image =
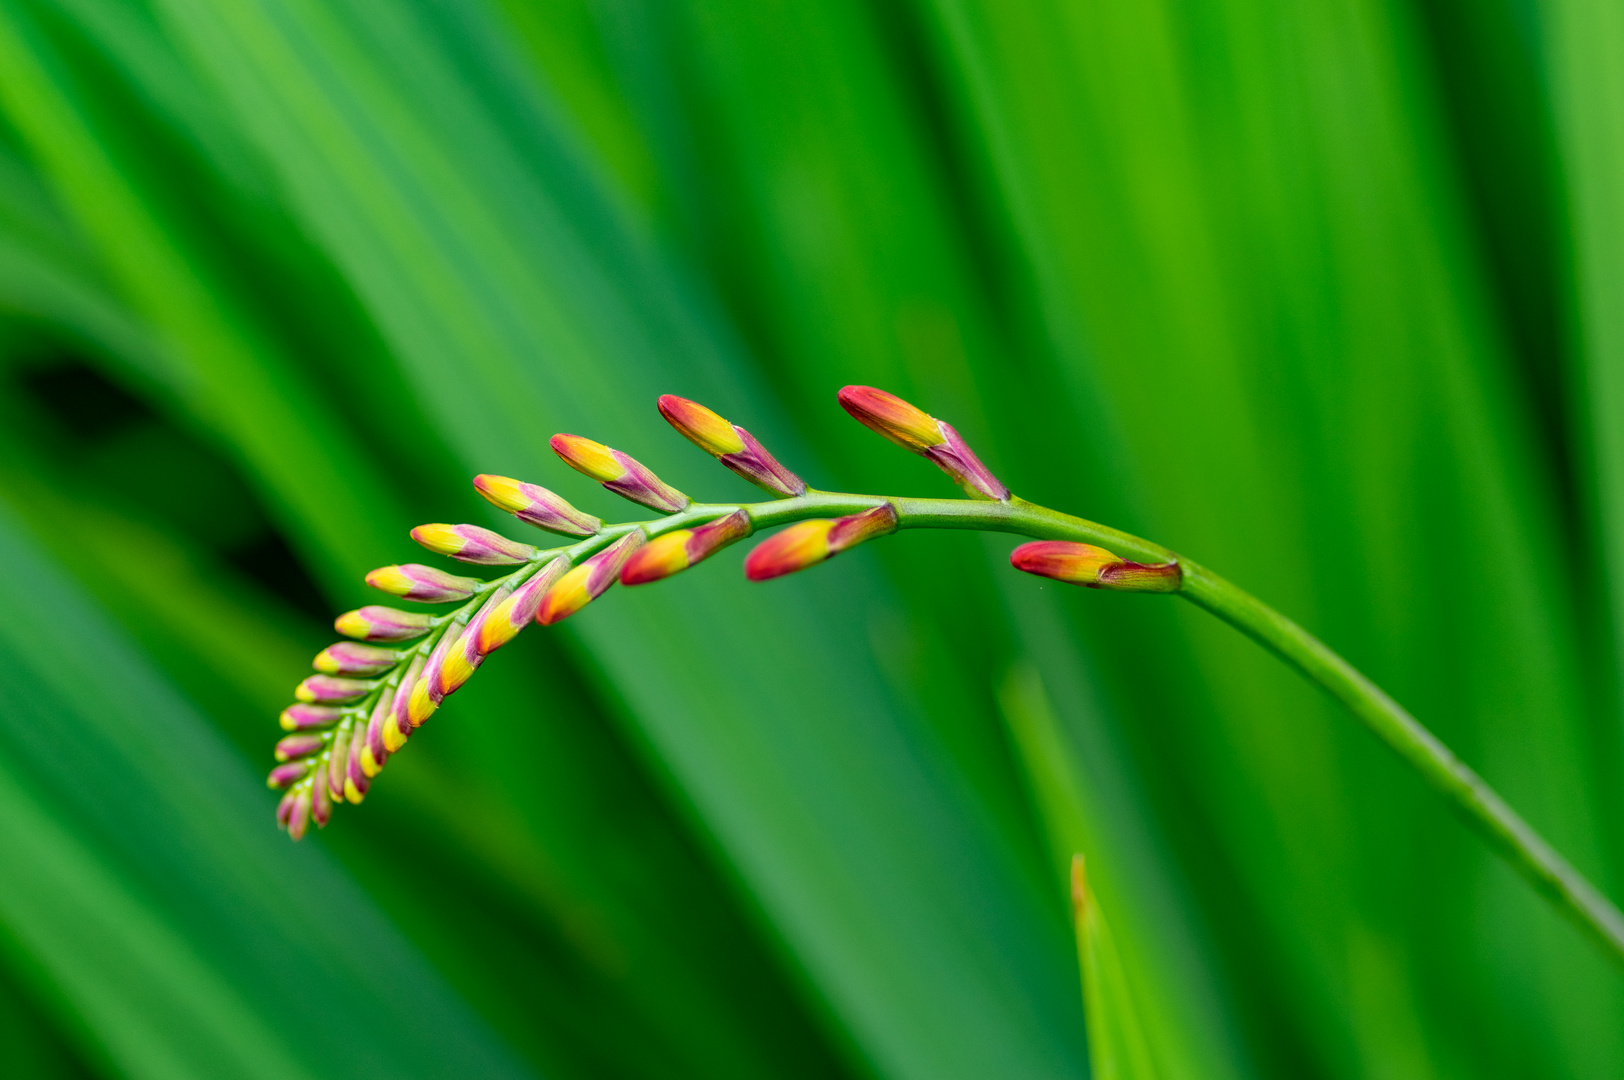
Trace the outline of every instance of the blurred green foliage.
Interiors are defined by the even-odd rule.
[[[849,422],[832,403],[842,383],[880,384],[953,421],[1016,492],[1186,550],[1321,634],[1450,742],[1607,892],[1624,893],[1619,625],[1624,585],[1624,13],[1601,0],[1076,2],[605,0],[0,0],[0,1074],[10,1077],[1058,1078],[1087,1076],[1089,1056],[1067,900],[1067,863],[1081,849],[1111,936],[1107,978],[1162,1078],[1624,1076],[1624,983],[1383,751],[1268,655],[1176,600],[1066,590],[1007,571],[1008,539],[909,533],[797,578],[746,588],[735,551],[661,586],[613,594],[554,631],[526,633],[450,703],[355,808],[297,848],[276,832],[262,786],[277,713],[369,568],[410,556],[409,527],[429,519],[503,524],[466,484],[480,470],[534,479],[611,518],[610,497],[556,463],[545,439],[567,429],[625,448],[701,499],[747,491],[663,426],[652,407],[661,391],[699,399],[748,427],[817,487],[946,495],[943,478]]]

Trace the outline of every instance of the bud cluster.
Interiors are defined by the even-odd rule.
[[[550,445],[566,464],[615,493],[665,516],[655,521],[610,526],[539,485],[492,474],[477,475],[474,488],[490,503],[523,523],[567,539],[568,546],[538,548],[477,525],[434,523],[415,527],[410,536],[429,551],[470,565],[514,567],[505,577],[487,581],[416,563],[384,566],[366,575],[367,585],[405,602],[460,605],[444,616],[371,604],[339,616],[334,627],[348,639],[322,650],[280,720],[286,734],[276,745],[268,785],[285,793],[277,809],[277,821],[297,840],[313,822],[324,827],[338,802],[360,803],[385,764],[494,651],[532,624],[553,625],[578,612],[614,584],[643,585],[680,573],[756,532],[763,511],[770,522],[794,522],[756,547],[743,562],[751,581],[766,581],[816,565],[871,539],[893,533],[904,523],[896,500],[814,493],[744,429],[696,402],[667,394],[658,401],[659,412],[679,433],[738,475],[778,498],[754,507],[697,505],[633,457],[576,434],[555,434]],[[838,395],[842,406],[864,425],[940,466],[974,499],[1009,502],[1010,494],[952,427],[893,395],[870,387],[847,387]],[[1023,545],[1011,559],[1018,569],[1095,588],[1141,591],[1176,591],[1180,584],[1179,566],[1135,564],[1090,545],[1048,541]],[[809,519],[816,506],[862,507],[841,517]]]

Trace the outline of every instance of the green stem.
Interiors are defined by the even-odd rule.
[[[919,500],[897,499],[901,527],[945,527],[1007,532],[1036,538],[1088,542],[1135,561],[1177,561],[1182,571],[1181,595],[1259,642],[1324,689],[1419,773],[1518,873],[1617,961],[1624,964],[1624,915],[1556,851],[1483,780],[1398,703],[1310,633],[1243,590],[1196,563],[1152,543],[1117,530],[1016,499],[1004,504],[956,500]]]

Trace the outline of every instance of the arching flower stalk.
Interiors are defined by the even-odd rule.
[[[326,822],[339,802],[360,803],[387,762],[493,652],[530,625],[552,625],[581,610],[615,584],[646,585],[681,572],[757,532],[787,526],[758,545],[744,561],[747,578],[762,582],[814,566],[868,541],[908,529],[939,528],[1005,532],[1033,538],[1012,552],[1011,566],[1052,580],[1110,591],[1179,594],[1234,625],[1318,683],[1434,786],[1518,872],[1618,960],[1624,961],[1624,917],[1477,776],[1401,707],[1305,630],[1207,569],[1152,542],[1019,499],[990,471],[951,425],[880,389],[846,386],[838,401],[859,423],[943,469],[968,499],[905,498],[825,492],[810,488],[743,429],[695,402],[669,395],[659,398],[660,414],[694,444],[774,497],[761,503],[695,503],[630,455],[577,435],[557,434],[550,443],[564,463],[660,516],[614,525],[582,512],[545,487],[487,474],[473,479],[478,493],[525,524],[566,540],[538,547],[474,525],[428,524],[412,530],[412,538],[430,551],[474,566],[513,567],[503,576],[483,580],[409,562],[369,573],[367,583],[399,600],[455,606],[441,615],[370,605],[340,616],[334,626],[349,639],[323,650],[280,719],[284,730],[267,783],[283,792],[276,819],[295,839]]]

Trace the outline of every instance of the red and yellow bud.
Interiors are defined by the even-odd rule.
[[[326,738],[322,734],[312,733],[301,733],[287,736],[278,741],[274,749],[274,756],[279,763],[307,757],[318,752],[326,743]]]
[[[1158,592],[1177,592],[1182,585],[1182,571],[1177,563],[1143,564],[1125,560],[1105,549],[1084,543],[1063,541],[1037,541],[1021,545],[1011,554],[1011,566],[1029,573],[1085,587],[1119,591]]]
[[[342,718],[343,710],[339,708],[301,703],[290,706],[283,711],[280,717],[280,724],[283,729],[289,731],[301,731],[313,728],[330,726]]]
[[[373,570],[366,577],[366,584],[388,594],[409,600],[428,603],[438,603],[465,600],[470,597],[481,584],[478,579],[454,575],[420,564],[390,565]]]
[[[384,736],[384,728],[393,722],[393,713],[395,689],[387,686],[379,698],[366,726],[360,756],[360,761],[365,777],[369,780],[380,772],[389,755]]]
[[[557,434],[549,441],[552,448],[567,465],[602,484],[605,488],[630,500],[663,513],[675,513],[686,508],[690,501],[687,496],[661,481],[654,473],[630,456],[589,439],[567,434]]]
[[[825,519],[805,521],[790,526],[757,546],[745,560],[746,577],[752,581],[762,581],[786,575],[822,562],[869,539],[896,531],[898,519],[894,508],[887,503],[862,513],[831,520]]]
[[[641,546],[627,561],[619,576],[624,585],[644,584],[671,576],[694,565],[725,547],[749,535],[753,528],[746,511],[737,510],[725,517],[694,530],[677,530],[661,535]]]
[[[366,728],[358,728],[350,741],[348,753],[346,758],[343,782],[343,796],[349,803],[358,804],[362,802],[370,785],[372,774],[367,772],[363,764],[363,754],[369,760],[371,755],[366,752]]]
[[[343,614],[335,620],[335,628],[345,636],[367,641],[397,642],[414,639],[428,632],[433,624],[433,617],[426,614],[402,611],[380,606],[371,605]]]
[[[414,728],[421,725],[437,710],[439,702],[434,699],[433,680],[426,676],[415,684],[409,696],[406,712],[407,718]]]
[[[328,647],[316,656],[313,663],[315,670],[324,674],[348,677],[377,675],[392,668],[401,658],[403,654],[395,650],[374,647],[352,642],[341,642]]]
[[[697,446],[716,457],[718,461],[745,479],[775,494],[788,497],[803,495],[807,488],[805,482],[784,467],[743,428],[733,424],[704,406],[674,395],[663,395],[658,402],[659,411],[669,423]]]
[[[410,721],[409,710],[412,694],[422,675],[427,660],[420,654],[412,663],[396,690],[392,711],[382,725],[383,747],[391,755],[400,750],[415,727]]]
[[[332,705],[354,701],[363,696],[375,686],[374,682],[323,675],[313,675],[302,681],[294,692],[298,701],[309,704]]]
[[[552,561],[521,585],[480,620],[476,619],[477,638],[472,639],[480,658],[503,646],[533,621],[545,595],[569,570],[569,561],[561,556]]]
[[[317,777],[310,787],[310,799],[311,817],[318,826],[324,828],[330,819],[332,810],[332,801],[324,777]]]
[[[281,764],[272,769],[267,778],[267,786],[273,789],[286,789],[301,780],[310,771],[311,763],[308,759],[302,759]]]
[[[581,512],[560,496],[542,487],[505,477],[483,474],[475,477],[474,486],[488,501],[528,523],[549,531],[569,536],[589,536],[601,529],[601,519]]]
[[[429,550],[464,562],[481,565],[512,565],[526,562],[538,555],[538,549],[509,539],[491,530],[468,524],[453,525],[441,523],[431,523],[414,528],[410,535],[417,542]]]
[[[628,559],[645,542],[645,534],[639,529],[633,529],[607,548],[565,573],[542,595],[535,618],[540,625],[552,625],[573,614],[601,594],[615,582]]]
[[[899,397],[873,387],[847,386],[839,392],[838,399],[843,408],[862,424],[891,441],[930,460],[950,476],[971,497],[1007,502],[1011,493],[984,465],[951,425],[932,417]]]

